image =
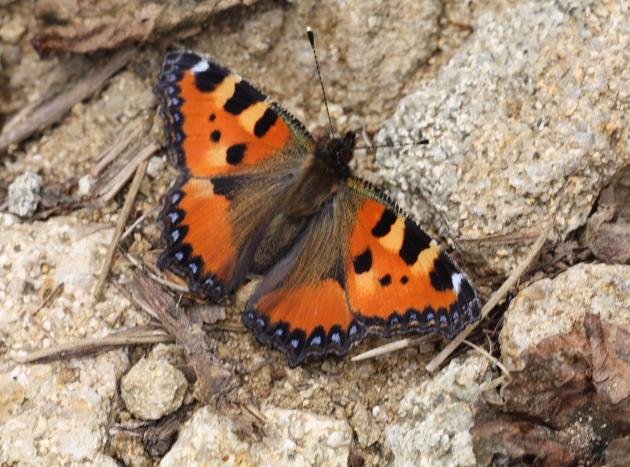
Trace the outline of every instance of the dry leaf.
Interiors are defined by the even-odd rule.
[[[32,44],[40,55],[53,51],[68,51],[82,53],[93,52],[99,50],[117,48],[130,43],[142,43],[156,39],[162,35],[180,30],[195,28],[204,24],[212,14],[240,4],[250,4],[254,1],[232,0],[179,0],[167,2],[152,0],[111,0],[95,2],[91,0],[38,0],[35,6],[35,17],[50,25],[32,39]]]
[[[606,451],[606,458],[619,459],[627,449],[626,442],[618,440],[630,432],[630,333],[618,326],[602,322],[598,315],[587,314],[584,320],[584,330],[576,329],[568,333],[552,336],[523,352],[524,369],[510,373],[513,380],[501,389],[504,405],[485,403],[478,409],[472,431],[474,451],[478,461],[484,465],[517,463],[561,466],[578,464],[589,465],[601,461],[603,448],[610,444],[611,452]]]

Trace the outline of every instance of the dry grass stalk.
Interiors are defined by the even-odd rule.
[[[94,291],[94,297],[97,301],[101,294],[107,278],[110,269],[114,254],[123,230],[126,224],[140,187],[143,178],[146,172],[148,162],[146,159],[137,167],[136,172],[123,206],[118,218],[114,235],[108,249],[106,257],[101,269]]]
[[[159,328],[141,326],[143,327],[133,328],[122,331],[100,338],[91,338],[85,339],[75,342],[57,345],[44,349],[33,352],[23,357],[18,357],[13,360],[21,364],[56,360],[63,358],[68,358],[82,356],[100,351],[106,350],[112,347],[165,342],[170,342],[174,339],[164,330]]]

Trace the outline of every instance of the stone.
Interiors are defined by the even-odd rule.
[[[507,243],[498,248],[496,241],[483,241],[486,236],[517,235],[540,232],[549,219],[554,219],[553,237],[557,242],[584,224],[600,191],[622,167],[630,164],[630,152],[626,144],[616,144],[630,139],[630,126],[624,123],[630,97],[630,74],[628,70],[628,3],[595,6],[590,0],[567,2],[529,0],[491,9],[475,19],[472,26],[474,31],[465,44],[433,79],[420,84],[418,90],[400,101],[396,112],[383,126],[376,139],[379,144],[393,143],[396,147],[380,149],[376,155],[377,172],[374,179],[398,195],[394,198],[424,225],[435,225],[443,236],[458,242],[466,239],[465,249],[485,266],[499,273],[507,273],[527,255],[529,244]],[[413,145],[421,133],[430,140],[428,146]]]
[[[159,177],[165,166],[165,162],[163,157],[157,156],[153,156],[155,157],[151,157],[147,166],[147,173],[151,178],[155,179]]]
[[[602,320],[630,329],[630,265],[582,264],[571,267],[553,279],[542,279],[532,284],[518,293],[511,303],[505,314],[505,320],[499,339],[503,363],[510,369],[520,369],[523,365],[520,354],[529,347],[537,344],[543,339],[557,334],[569,332],[576,326],[582,330],[585,313],[598,314]]]
[[[352,436],[352,431],[346,422],[308,412],[275,408],[269,408],[262,411],[266,419],[263,439],[259,443],[239,439],[234,422],[229,417],[215,414],[207,407],[202,407],[183,428],[176,442],[160,463],[162,467],[182,465],[206,465],[215,463],[228,466],[243,465],[254,465],[274,467],[279,465],[288,466],[321,465],[346,467]]]
[[[88,462],[99,465],[116,465],[115,461],[104,453],[107,440],[106,428],[110,422],[110,412],[117,396],[116,389],[117,381],[128,362],[123,351],[117,350],[93,358],[38,365],[20,365],[0,373],[0,381],[12,381],[9,385],[0,383],[2,390],[9,389],[8,404],[0,422],[0,465],[57,465],[80,464]]]
[[[41,198],[40,193],[43,182],[42,177],[32,171],[27,171],[18,177],[9,185],[8,196],[8,211],[21,217],[29,217],[34,214]]]
[[[380,410],[374,410],[379,408],[375,406],[370,414],[364,405],[359,403],[354,408],[354,412],[350,421],[350,423],[357,435],[358,441],[361,447],[366,448],[372,445],[378,441],[381,434],[381,431],[376,423],[372,420],[377,417]]]
[[[181,407],[187,387],[187,381],[183,373],[165,360],[153,358],[141,358],[121,380],[121,396],[125,403],[127,409],[134,415],[143,420],[156,420],[175,411]]]
[[[407,466],[476,466],[470,431],[474,421],[475,406],[481,392],[482,387],[490,378],[490,367],[487,360],[481,356],[469,354],[465,359],[461,358],[452,360],[449,365],[434,376],[423,381],[419,386],[411,388],[401,401],[397,420],[385,428],[385,447],[393,452],[394,458],[391,465],[398,467]]]
[[[22,19],[16,17],[10,20],[0,24],[0,41],[10,44],[16,44],[20,39],[26,31],[26,26],[22,23]]]
[[[79,179],[78,186],[78,194],[81,196],[88,196],[92,194],[92,189],[94,185],[94,180],[92,176],[88,174],[86,174]]]
[[[32,351],[85,338],[102,336],[110,331],[103,316],[125,312],[132,318],[134,313],[126,299],[106,287],[104,303],[94,303],[91,293],[102,258],[114,230],[102,225],[83,224],[73,216],[53,218],[44,222],[22,223],[4,223],[0,248],[0,340],[4,346],[0,354],[0,465],[79,465],[84,464],[117,465],[106,453],[107,431],[118,403],[117,383],[129,364],[125,351],[116,349],[95,356],[38,364],[16,364],[14,360]],[[53,297],[43,306],[46,297]]]

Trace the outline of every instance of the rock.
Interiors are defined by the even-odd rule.
[[[150,177],[155,179],[159,177],[165,166],[165,162],[163,157],[157,156],[153,156],[149,161],[147,168],[147,173]]]
[[[584,316],[587,312],[598,314],[602,319],[630,330],[630,265],[579,264],[570,268],[553,279],[544,279],[536,282],[518,293],[505,314],[505,322],[499,338],[503,362],[510,369],[522,368],[521,353],[529,347],[538,344],[542,339],[561,333],[568,333],[575,326],[583,329]]]
[[[367,112],[366,120],[373,125],[381,122],[373,118],[381,115],[385,107],[392,107],[392,99],[398,98],[408,81],[413,79],[418,70],[437,49],[440,30],[438,19],[444,6],[437,0],[405,0],[393,3],[364,0],[349,2],[334,0],[330,2],[337,20],[333,39],[324,37],[319,46],[331,50],[324,76],[332,80],[339,79],[339,73],[344,71],[347,91],[338,94],[334,102],[348,109],[362,109]],[[339,60],[335,52],[345,58]]]
[[[10,389],[9,405],[4,407],[5,412],[0,423],[0,465],[57,465],[80,464],[87,461],[94,464],[116,466],[115,461],[103,453],[107,441],[106,428],[110,422],[110,411],[116,398],[116,383],[128,363],[123,351],[112,351],[94,358],[42,365],[19,365],[12,370],[0,374],[0,381],[12,381],[9,387],[1,382],[2,390]]]
[[[445,368],[432,378],[409,390],[400,403],[399,420],[385,428],[385,446],[392,451],[394,458],[392,466],[412,466],[416,465],[437,466],[476,466],[469,430],[473,425],[476,402],[480,394],[482,385],[489,380],[490,372],[487,360],[477,355],[470,355],[465,360],[455,359]]]
[[[28,171],[18,177],[9,185],[8,196],[8,210],[13,213],[21,217],[29,217],[35,213],[40,199],[40,192],[43,182],[42,178],[38,174]]]
[[[366,448],[378,441],[381,434],[381,431],[374,422],[373,419],[377,417],[380,410],[374,410],[379,408],[378,407],[374,407],[371,413],[367,410],[365,406],[359,403],[355,406],[353,415],[350,421],[350,423],[357,434],[359,445],[364,448]]]
[[[26,31],[26,26],[22,23],[21,19],[16,17],[12,19],[1,24],[0,29],[0,41],[10,44],[15,44],[19,41],[21,37]]]
[[[262,441],[256,443],[238,439],[234,422],[228,417],[212,413],[207,406],[198,411],[182,430],[176,443],[160,463],[161,467],[180,465],[205,465],[209,462],[218,462],[227,466],[242,465],[279,466],[300,466],[309,465],[346,466],[352,437],[352,431],[346,422],[302,411],[273,408],[265,409],[263,413],[267,420]]]
[[[79,179],[78,186],[78,194],[81,196],[87,196],[92,194],[92,189],[94,184],[94,180],[92,176],[88,174],[86,174]]]
[[[114,350],[95,356],[43,364],[21,365],[13,361],[27,352],[50,346],[54,343],[67,343],[86,337],[102,336],[109,329],[103,317],[125,311],[131,319],[135,315],[127,300],[105,288],[105,302],[95,304],[91,295],[103,254],[111,238],[112,230],[99,225],[83,225],[74,217],[59,217],[43,222],[3,224],[0,249],[0,340],[3,344],[0,361],[0,465],[78,465],[86,462],[102,465],[117,465],[105,452],[112,411],[117,404],[117,382],[129,364],[124,350]],[[47,296],[52,298],[42,307]]]
[[[554,219],[554,237],[559,239],[583,225],[599,192],[621,168],[630,163],[629,146],[615,142],[630,140],[630,126],[624,124],[630,90],[627,53],[627,6],[595,4],[589,0],[567,2],[529,0],[490,10],[474,21],[472,35],[464,46],[436,76],[400,102],[394,116],[384,124],[377,138],[378,143],[390,141],[402,148],[379,150],[376,155],[377,181],[387,184],[393,193],[403,191],[396,199],[424,224],[437,225],[444,236],[453,239],[480,239],[492,235],[515,235],[540,231],[550,217]],[[497,247],[496,243],[474,241],[474,254],[491,269],[503,273],[510,271],[529,251],[521,245]],[[429,146],[410,145],[421,132],[430,140]]]
[[[121,380],[121,395],[128,410],[137,417],[144,420],[156,420],[177,410],[182,404],[187,387],[187,381],[182,372],[164,360],[152,358],[141,358]]]
[[[440,32],[439,20],[444,10],[439,0],[404,0],[397,2],[375,2],[368,0],[355,0],[351,2],[336,0],[303,0],[281,10],[274,4],[264,7],[259,2],[257,15],[242,14],[240,26],[217,36],[213,28],[208,28],[194,38],[193,49],[204,52],[241,75],[288,109],[311,129],[328,123],[320,86],[317,81],[313,55],[306,39],[305,24],[311,25],[315,34],[318,58],[332,116],[338,131],[350,129],[359,130],[364,125],[373,131],[394,108],[407,87],[415,81],[437,49]]]

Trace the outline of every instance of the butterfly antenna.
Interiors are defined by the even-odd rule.
[[[314,57],[319,80],[321,87],[325,106],[329,122],[331,133],[331,137],[334,138],[334,131],[332,122],[328,106],[327,99],[320,70],[319,64],[316,52],[315,43],[315,39],[314,34],[311,28],[307,26],[307,36],[311,46],[313,53]]]

